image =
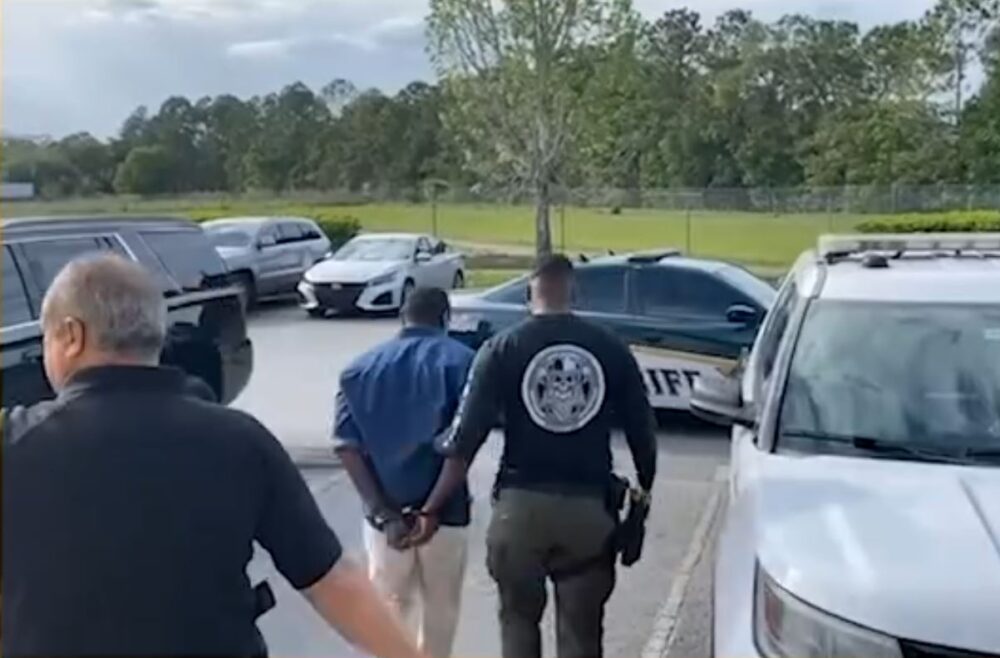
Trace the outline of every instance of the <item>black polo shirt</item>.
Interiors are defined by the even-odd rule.
[[[311,494],[285,450],[265,428],[248,415],[191,396],[179,371],[151,368],[110,367],[80,372],[55,401],[10,411],[3,419],[2,584],[2,652],[3,656],[125,655],[201,655],[250,656],[266,652],[255,622],[255,598],[246,571],[255,539],[270,553],[279,571],[298,589],[308,588],[329,571],[342,555],[341,545],[322,517]]]

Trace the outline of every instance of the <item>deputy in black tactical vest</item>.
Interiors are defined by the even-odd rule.
[[[436,514],[458,484],[493,427],[503,419],[505,443],[495,489],[495,505],[487,540],[489,570],[499,588],[502,649],[504,658],[538,658],[542,655],[539,625],[546,603],[546,579],[555,581],[558,654],[560,658],[599,658],[602,654],[603,610],[615,584],[615,557],[621,551],[625,565],[637,560],[656,464],[656,446],[651,412],[639,369],[627,346],[612,334],[570,312],[574,275],[572,263],[562,255],[542,258],[531,279],[532,318],[488,341],[477,357],[459,414],[441,449],[450,456],[435,489],[424,508],[416,537],[432,535],[436,528]],[[619,527],[618,516],[627,487],[612,472],[610,433],[615,424],[623,428],[634,459],[640,489],[633,491],[629,519]]]

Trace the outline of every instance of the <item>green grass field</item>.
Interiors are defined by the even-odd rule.
[[[764,214],[729,212],[678,212],[652,209],[624,210],[619,216],[600,208],[567,208],[564,213],[555,208],[552,218],[553,244],[562,251],[587,253],[675,247],[697,256],[721,258],[764,269],[787,266],[822,233],[852,231],[856,224],[873,216],[809,214],[774,216]],[[226,202],[193,199],[141,201],[125,199],[102,199],[73,202],[34,202],[3,205],[0,212],[4,216],[79,213],[160,213],[181,214],[200,219],[223,216],[255,214],[284,214],[317,217],[357,217],[366,231],[433,231],[432,206],[424,204],[385,203],[361,205],[330,205],[297,203],[279,199]],[[448,204],[437,207],[437,234],[444,239],[479,245],[498,252],[529,252],[534,241],[534,214],[531,206]]]

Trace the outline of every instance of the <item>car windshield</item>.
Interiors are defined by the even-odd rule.
[[[415,240],[402,238],[365,238],[352,240],[339,249],[333,256],[332,260],[343,261],[395,261],[406,260],[414,254]]]
[[[249,247],[252,241],[252,233],[248,229],[244,229],[231,225],[220,225],[213,227],[206,227],[205,231],[211,244],[216,247]]]
[[[995,457],[1000,449],[1000,305],[950,305],[882,304],[823,300],[815,302],[809,310],[792,360],[780,418],[781,443],[809,440],[813,446],[832,442],[937,449],[949,454],[990,454]]]

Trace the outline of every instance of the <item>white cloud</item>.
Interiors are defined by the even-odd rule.
[[[433,75],[424,51],[423,20],[428,8],[428,0],[2,0],[5,26],[2,44],[3,108],[4,128],[17,132],[61,134],[83,129],[102,135],[114,134],[127,114],[141,103],[154,109],[168,96],[180,93],[191,98],[222,93],[249,96],[268,93],[298,79],[317,89],[336,78],[348,78],[361,88],[376,86],[392,91],[415,79],[428,79]],[[766,21],[792,11],[856,21],[867,27],[879,22],[918,17],[934,0],[899,2],[856,0],[634,0],[647,17],[655,18],[669,9],[687,6],[699,10],[708,26],[723,11],[742,6]]]
[[[271,39],[233,43],[226,48],[226,53],[231,57],[255,59],[266,59],[288,56],[290,52],[296,43],[294,39]]]
[[[375,24],[368,30],[370,34],[377,35],[396,34],[402,32],[411,32],[415,30],[422,30],[424,18],[422,15],[404,15],[400,16],[393,16],[380,21]]]

